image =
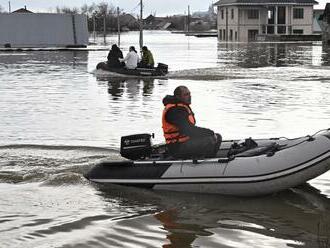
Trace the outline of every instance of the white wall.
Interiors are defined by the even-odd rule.
[[[0,47],[7,43],[8,43],[13,47],[53,47],[51,46],[62,47],[76,45],[88,45],[88,37],[87,18],[83,15],[74,15],[76,31],[76,43],[75,45],[73,28],[72,15],[68,14],[25,13],[24,13],[4,13],[0,15]]]

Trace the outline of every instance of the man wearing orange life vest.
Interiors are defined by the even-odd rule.
[[[191,101],[191,97],[189,89],[185,86],[179,86],[174,91],[174,96],[168,95],[163,99],[164,109],[162,119],[162,126],[167,146],[171,155],[178,158],[188,158],[211,157],[215,156],[220,146],[222,139],[221,135],[215,133],[211,130],[206,128],[197,127],[195,117],[190,107]]]

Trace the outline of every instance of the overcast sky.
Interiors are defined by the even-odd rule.
[[[85,4],[88,4],[104,2],[110,3],[115,6],[118,6],[126,12],[129,13],[138,13],[138,8],[136,8],[139,2],[139,0],[71,0],[10,0],[11,6],[11,11],[24,7],[25,4],[29,10],[37,12],[38,11],[48,11],[51,9],[55,10],[56,6],[76,7],[80,7]],[[190,6],[191,12],[200,11],[206,11],[211,3],[217,0],[152,0],[143,0],[144,6],[144,17],[152,13],[156,13],[156,15],[161,16],[176,14],[182,14],[187,11],[188,5]],[[2,8],[8,11],[8,5],[9,0],[0,0],[0,4]],[[316,9],[323,8],[324,10],[325,3],[330,1],[324,0],[319,0],[319,5],[315,6]]]

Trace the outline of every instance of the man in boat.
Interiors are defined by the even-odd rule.
[[[136,69],[137,66],[139,62],[139,57],[136,50],[134,46],[130,46],[129,48],[129,52],[128,53],[124,59],[119,59],[120,62],[125,62],[125,67],[128,69]]]
[[[210,157],[214,157],[218,151],[222,140],[221,135],[213,132],[212,130],[205,128],[195,126],[196,121],[193,112],[190,107],[191,101],[191,95],[189,89],[185,86],[179,86],[174,91],[174,95],[168,95],[163,99],[164,109],[162,117],[162,126],[167,146],[170,153],[173,157],[180,158],[191,158]]]
[[[154,59],[152,54],[150,50],[145,46],[143,46],[142,49],[142,58],[140,64],[139,62],[139,67],[148,68],[153,68],[154,66]]]
[[[113,44],[111,49],[108,54],[107,59],[108,59],[107,64],[109,67],[116,68],[123,67],[125,65],[124,63],[119,61],[119,59],[123,59],[123,54],[119,47],[115,44]]]

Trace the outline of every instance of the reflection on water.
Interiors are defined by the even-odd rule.
[[[330,45],[328,45],[324,44],[322,48],[322,65],[325,66],[330,66]]]
[[[121,79],[117,80],[113,80],[108,82],[109,85],[108,89],[108,93],[114,97],[113,99],[115,100],[119,98],[123,95],[125,84],[125,80]]]
[[[73,67],[77,65],[85,65],[87,68],[87,58],[88,52],[84,51],[18,51],[14,52],[0,52],[0,66],[4,66],[7,67],[11,65],[15,65],[23,64],[28,67],[33,66],[37,66],[38,64],[47,65],[72,65]]]
[[[151,79],[133,79],[135,78],[129,79],[116,78],[111,80],[108,83],[108,93],[113,96],[113,100],[117,100],[121,97],[126,93],[127,94],[129,98],[133,98],[140,94],[140,90],[143,96],[148,96],[152,95],[154,87],[154,83],[155,79],[149,78]]]
[[[167,192],[156,192],[115,186],[111,189],[105,190],[102,194],[105,199],[117,199],[120,204],[135,210],[142,217],[149,213],[151,218],[155,218],[166,232],[166,241],[161,247],[261,247],[319,247],[320,242],[326,242],[330,236],[329,226],[330,220],[327,213],[330,209],[330,200],[314,188],[308,185],[287,191],[271,196],[256,198],[239,198],[208,195]],[[139,232],[133,224],[130,231]],[[148,223],[145,219],[141,217],[140,221]],[[146,212],[146,205],[150,210]]]
[[[280,67],[287,66],[312,65],[315,56],[312,44],[304,43],[300,44],[296,43],[228,43],[230,44],[218,43],[218,64],[225,64],[234,65],[245,68],[249,68],[273,66]]]

